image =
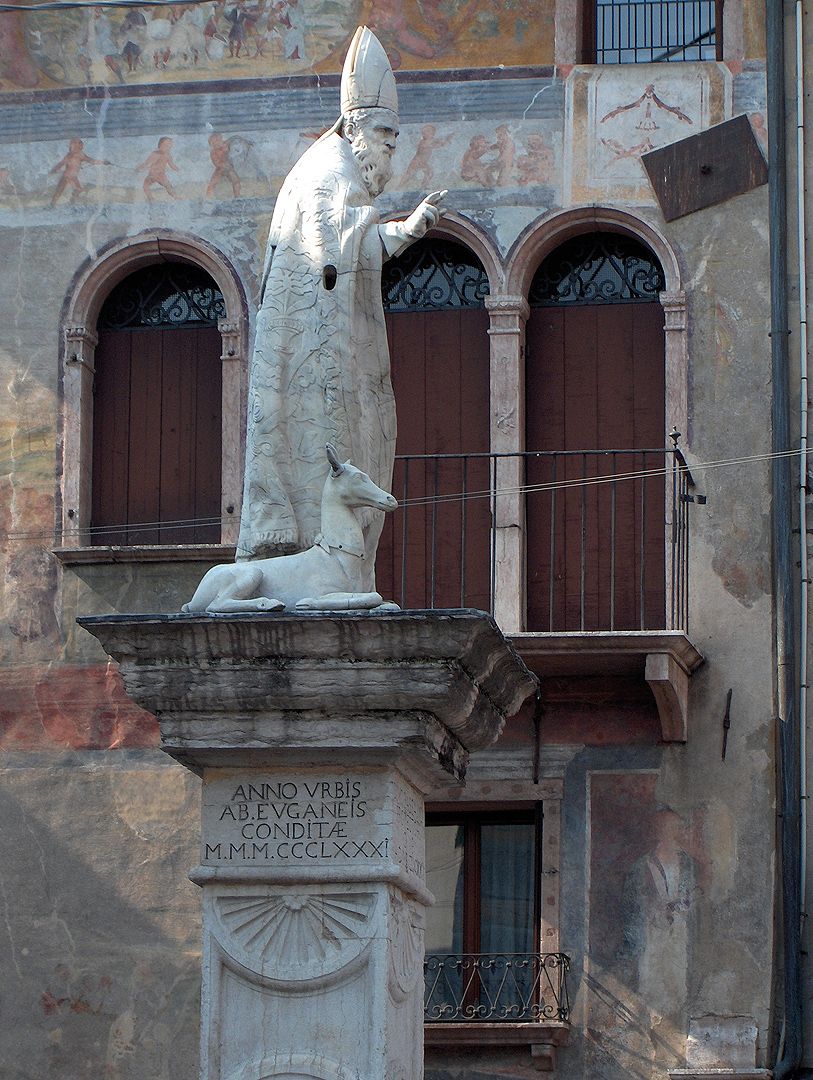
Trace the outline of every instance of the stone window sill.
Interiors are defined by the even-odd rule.
[[[532,1022],[500,1023],[476,1022],[472,1023],[424,1023],[424,1042],[427,1049],[452,1049],[466,1047],[492,1048],[515,1047],[529,1047],[536,1068],[542,1071],[550,1071],[554,1068],[556,1047],[567,1044],[571,1024],[564,1022],[536,1023]]]
[[[93,546],[84,547],[58,548],[53,549],[53,553],[64,566],[99,565],[118,563],[180,562],[202,561],[215,563],[233,561],[235,553],[234,545],[212,544],[194,545]]]

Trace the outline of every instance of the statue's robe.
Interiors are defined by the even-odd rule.
[[[391,486],[396,432],[396,419],[381,291],[381,263],[411,242],[400,222],[381,225],[350,145],[334,129],[310,147],[288,175],[277,200],[269,237],[250,379],[245,484],[237,558],[255,558],[308,548],[319,534],[321,494],[328,468],[324,444],[332,442],[342,460],[349,459],[388,492]],[[361,514],[370,577],[384,514],[364,509]]]

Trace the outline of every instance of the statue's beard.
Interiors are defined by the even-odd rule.
[[[386,149],[382,150],[369,145],[360,133],[351,144],[353,153],[360,166],[365,185],[373,199],[380,194],[391,179],[393,173],[391,157]]]

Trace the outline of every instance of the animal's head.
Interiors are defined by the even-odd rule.
[[[345,505],[351,508],[369,507],[387,512],[393,511],[398,505],[396,499],[375,484],[366,473],[355,467],[348,461],[341,463],[335,448],[332,444],[326,444],[327,457],[331,470],[326,482],[325,492],[330,491]]]

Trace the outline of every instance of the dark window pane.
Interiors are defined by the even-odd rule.
[[[484,824],[481,829],[481,894],[480,898],[481,914],[480,940],[482,953],[520,953],[533,951],[534,945],[534,857],[535,829],[532,823],[522,824]]]

